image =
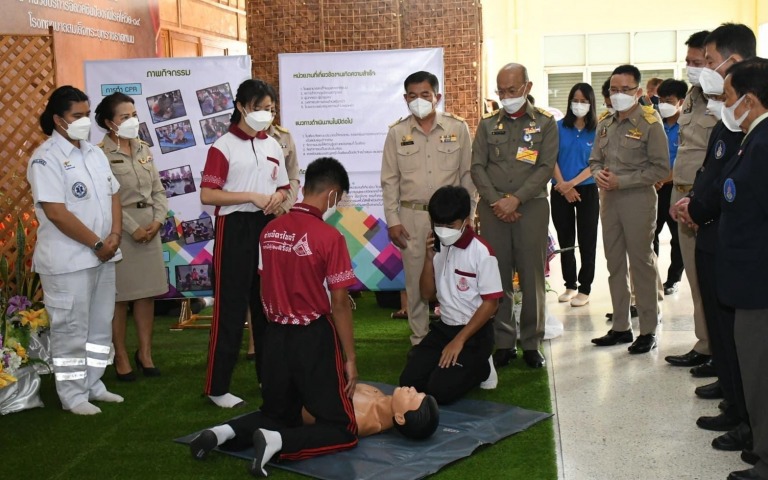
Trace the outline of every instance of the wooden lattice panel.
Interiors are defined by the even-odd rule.
[[[15,233],[17,218],[22,220],[27,234],[27,251],[23,253],[23,260],[29,264],[36,235],[37,222],[34,215],[31,196],[26,178],[26,168],[31,152],[47,138],[40,129],[38,119],[46,104],[51,92],[55,89],[55,67],[52,35],[0,35],[0,122],[0,153],[2,157],[0,164],[0,255],[5,256],[11,264],[17,260]]]
[[[278,88],[279,78],[277,54],[282,53],[325,52],[443,47],[445,51],[445,85],[440,87],[445,96],[445,109],[466,118],[471,130],[475,129],[481,115],[480,104],[480,92],[481,10],[479,0],[286,0],[277,3],[272,0],[247,0],[247,19],[248,44],[253,63],[253,75],[264,80]]]

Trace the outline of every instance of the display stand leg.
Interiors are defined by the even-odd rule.
[[[210,328],[212,316],[208,315],[201,315],[192,313],[191,306],[191,299],[187,298],[182,300],[178,323],[175,324],[170,327],[171,330],[196,329],[206,329]],[[202,323],[198,323],[199,320],[207,320],[207,322]]]

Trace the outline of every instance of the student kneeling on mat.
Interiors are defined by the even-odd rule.
[[[400,377],[400,385],[412,385],[417,389],[435,397],[439,404],[453,403],[476,386],[487,389],[495,389],[498,380],[491,356],[494,343],[493,318],[503,293],[497,261],[491,248],[470,228],[470,196],[463,187],[445,186],[435,192],[429,202],[428,208],[434,231],[426,240],[426,257],[420,279],[420,290],[425,299],[432,300],[435,296],[441,307],[441,319],[431,324],[428,335],[409,352],[407,363]]]

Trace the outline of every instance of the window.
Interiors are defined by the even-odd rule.
[[[564,115],[568,108],[568,95],[571,89],[575,84],[583,81],[583,77],[582,73],[555,73],[548,75],[548,107],[558,108]]]

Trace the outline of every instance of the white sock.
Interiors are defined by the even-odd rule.
[[[242,399],[227,392],[226,394],[218,396],[214,396],[210,395],[208,396],[211,401],[218,406],[224,408],[232,408],[240,405],[245,403]]]
[[[221,445],[227,441],[235,437],[235,432],[231,426],[226,424],[213,427],[208,430],[212,431],[216,435],[217,441],[217,446]]]
[[[250,470],[253,475],[266,477],[268,475],[264,467],[275,454],[281,450],[282,446],[282,437],[278,432],[264,429],[258,429],[264,439],[264,445],[256,442],[258,435],[254,435],[254,451],[255,457]],[[260,468],[255,468],[258,463]]]
[[[493,356],[489,357],[490,373],[487,379],[480,384],[480,388],[489,390],[497,388],[498,382],[498,375],[493,363]]]
[[[81,403],[70,409],[71,412],[77,415],[93,415],[101,413],[101,409],[94,405],[86,401]]]
[[[121,403],[125,400],[122,396],[106,391],[99,395],[91,397],[90,400],[101,401],[106,402],[117,403]]]

